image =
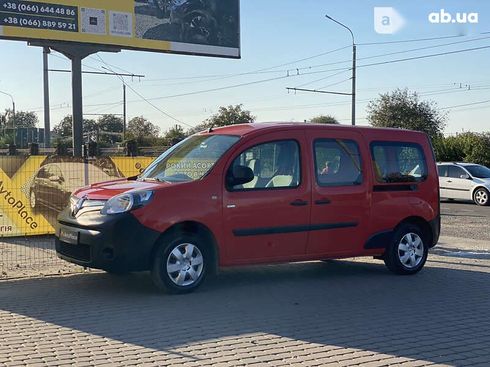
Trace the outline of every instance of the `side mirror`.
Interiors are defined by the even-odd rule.
[[[471,178],[468,174],[467,174],[460,175],[460,178],[463,179],[467,179],[471,180]]]
[[[227,186],[231,187],[244,184],[250,182],[254,179],[254,174],[251,168],[244,166],[239,165],[234,167],[228,172],[227,179]]]

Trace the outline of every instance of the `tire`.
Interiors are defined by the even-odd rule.
[[[158,248],[154,256],[151,274],[154,284],[161,290],[167,293],[179,294],[192,292],[201,285],[207,274],[210,263],[206,243],[197,236],[183,233],[180,233],[166,239]]]
[[[410,275],[419,272],[423,267],[427,259],[428,253],[428,241],[426,237],[418,226],[411,224],[403,224],[395,233],[392,241],[389,247],[387,248],[383,259],[389,270],[396,274],[403,275]]]
[[[489,197],[490,196],[488,191],[484,188],[479,188],[474,192],[473,196],[473,200],[477,205],[481,206],[485,206],[489,205],[490,202]]]

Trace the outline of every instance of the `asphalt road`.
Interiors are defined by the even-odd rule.
[[[490,206],[484,206],[486,207],[479,206],[471,202],[441,201],[441,214],[448,216],[463,216],[470,217],[490,218]],[[488,229],[490,232],[490,222],[488,225]]]
[[[444,236],[454,237],[471,240],[485,241],[486,247],[490,249],[490,206],[484,207],[479,206],[470,202],[453,202],[445,201],[441,203],[441,235]]]

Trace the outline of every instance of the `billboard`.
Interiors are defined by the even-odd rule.
[[[33,41],[45,40],[52,41],[62,41],[114,46],[125,49],[135,49],[162,52],[240,58],[239,0],[80,0],[76,1],[64,0],[0,0],[0,38]]]

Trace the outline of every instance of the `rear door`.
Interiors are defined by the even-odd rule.
[[[314,160],[310,169],[312,173],[312,208],[310,233],[308,242],[307,253],[316,256],[336,256],[353,254],[362,251],[362,246],[365,240],[369,214],[369,206],[368,184],[367,179],[363,174],[365,164],[361,156],[367,157],[368,152],[362,143],[361,135],[354,132],[342,132],[320,129],[307,132],[308,145]]]
[[[233,187],[225,187],[223,197],[223,223],[226,242],[227,257],[231,263],[243,263],[293,259],[304,255],[305,251],[310,218],[311,196],[310,181],[304,170],[307,165],[307,158],[303,150],[305,138],[302,130],[270,134],[257,138],[249,143],[233,156],[227,166],[227,170],[236,165],[249,166],[254,171],[254,180],[250,183]]]

